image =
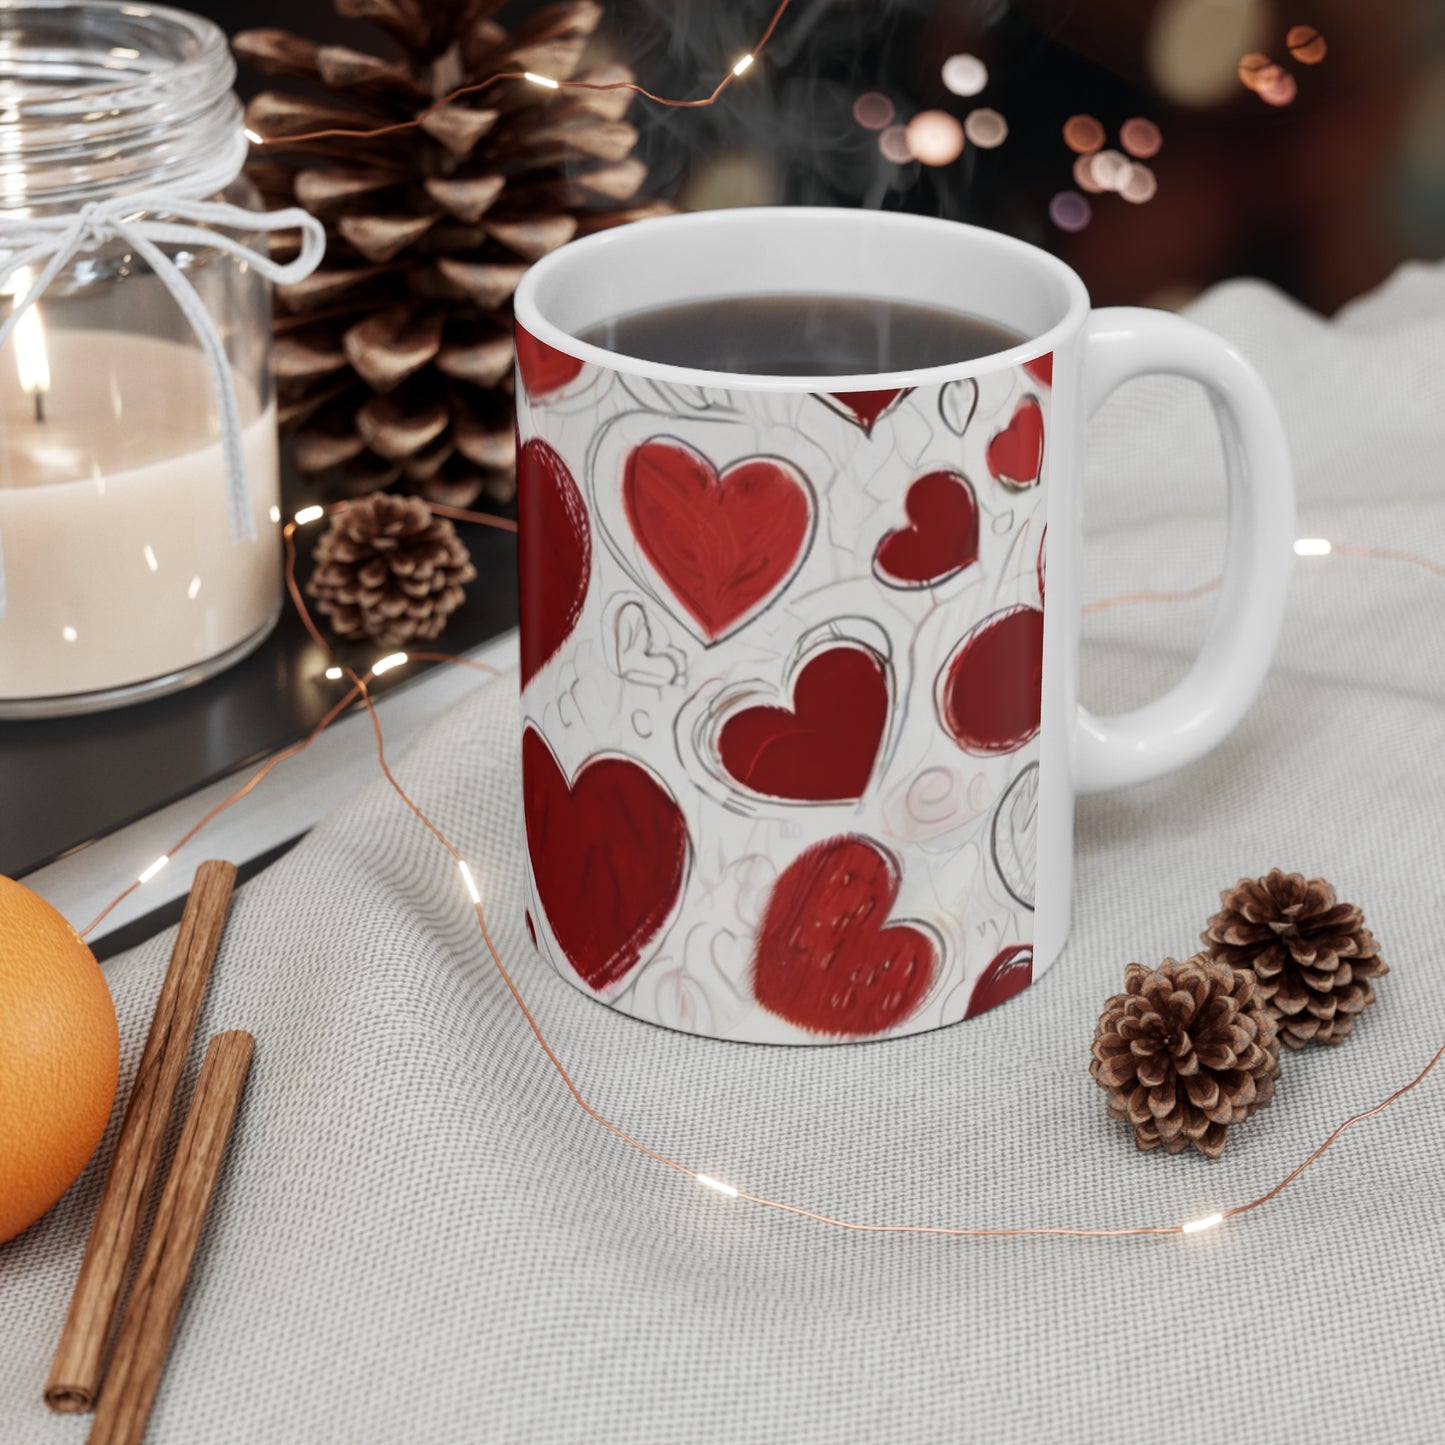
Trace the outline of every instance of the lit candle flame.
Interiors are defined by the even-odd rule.
[[[20,386],[25,395],[33,398],[37,421],[44,419],[44,400],[51,383],[43,323],[39,303],[30,305],[17,322],[13,336]],[[10,293],[17,301],[29,293],[34,280],[28,267],[21,267],[11,278]]]

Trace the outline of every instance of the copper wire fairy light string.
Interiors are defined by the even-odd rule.
[[[1210,1228],[1270,1203],[1324,1155],[1349,1128],[1384,1111],[1421,1084],[1445,1057],[1444,1043],[1417,1075],[1374,1106],[1346,1119],[1310,1154],[1268,1191],[1246,1202],[1184,1224],[1131,1226],[1110,1229],[1051,1226],[988,1227],[931,1225],[850,1220],[738,1188],[703,1173],[638,1140],[591,1103],[573,1079],[522,994],[491,936],[479,891],[464,856],[402,786],[387,761],[383,731],[365,678],[350,667],[343,667],[353,686],[302,741],[272,757],[248,782],[205,815],[171,850],[177,851],[217,815],[251,792],[280,760],[300,753],[358,697],[369,715],[382,774],[404,804],[450,854],[462,873],[488,954],[537,1043],[579,1109],[633,1150],[730,1198],[851,1232],[969,1237],[1053,1236],[1091,1239],[1186,1235]],[[287,589],[308,633],[330,657],[335,654],[311,616],[296,578],[295,520],[284,526]],[[1325,552],[1408,563],[1445,577],[1445,567],[1419,555],[1394,549],[1325,544]],[[452,518],[515,532],[515,522],[439,505],[433,509]],[[494,673],[498,670],[452,653],[407,653],[408,659],[458,663]],[[1180,593],[1128,594],[1135,600],[1181,600],[1213,590],[1207,586]],[[88,933],[121,901],[141,884],[128,886],[83,932]],[[346,508],[351,503],[338,502],[310,513],[312,518]]]
[[[111,901],[79,933],[86,937],[120,904],[156,872],[212,820],[248,795],[279,764],[302,753],[361,695],[365,684],[352,670],[343,668],[352,678],[353,688],[329,709],[304,738],[272,755],[242,786],[215,805],[139,877]],[[287,525],[283,533],[287,551],[286,579],[289,592],[307,632],[330,659],[335,654],[327,638],[317,629],[295,582],[294,522]],[[514,521],[432,503],[432,512],[514,533],[518,527]],[[435,652],[408,652],[410,660],[454,663],[499,676],[499,670],[485,663],[452,654]],[[321,509],[319,516],[338,508],[334,506]]]
[[[658,95],[632,81],[592,82],[556,79],[529,71],[500,72],[457,88],[438,99],[410,119],[373,128],[327,128],[306,132],[264,136],[248,130],[253,143],[290,145],[331,138],[352,139],[372,139],[420,127],[431,115],[460,99],[505,81],[525,81],[551,90],[630,91],[663,107],[679,109],[705,108],[714,105],[729,86],[753,64],[769,41],[792,0],[780,0],[766,28],[757,42],[730,69],[707,96],[687,101]]]
[[[1127,605],[1194,601],[1219,589],[1222,580],[1216,577],[1192,588],[1175,591],[1152,591],[1121,594],[1083,605],[1084,615],[1091,615]],[[1340,555],[1366,559],[1397,561],[1417,566],[1445,579],[1445,567],[1419,554],[1399,549],[1328,542],[1320,538],[1320,550],[1311,549],[1300,555]]]
[[[246,796],[261,783],[270,772],[281,763],[304,752],[357,697],[359,691],[354,687],[330,708],[303,739],[272,755],[250,778],[247,782],[211,809],[178,839],[160,858],[166,861],[182,848],[215,818]],[[108,903],[79,933],[82,938],[88,935],[121,903],[150,878],[143,874]],[[146,870],[146,875],[155,876],[156,863]]]
[[[1195,587],[1179,591],[1159,592],[1150,591],[1120,594],[1084,605],[1082,610],[1085,615],[1091,615],[1122,606],[1195,600],[1217,590],[1221,579],[1215,578]]]

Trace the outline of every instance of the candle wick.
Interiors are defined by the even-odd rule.
[[[36,423],[44,423],[46,419],[45,412],[44,390],[37,387],[33,394],[34,410]]]

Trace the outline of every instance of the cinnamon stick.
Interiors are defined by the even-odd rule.
[[[198,867],[160,994],[45,1390],[45,1402],[55,1411],[77,1413],[93,1409],[104,1370],[105,1357],[142,1216],[148,1202],[184,1065],[190,1048],[235,881],[236,869],[231,863],[212,860]]]
[[[196,1088],[120,1330],[91,1430],[88,1445],[140,1445],[157,1391],[188,1278],[253,1055],[254,1037],[236,1030],[216,1035],[209,1043]]]

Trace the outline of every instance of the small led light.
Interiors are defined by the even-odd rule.
[[[736,1187],[702,1173],[696,1173],[694,1177],[699,1184],[704,1186],[731,1198],[738,1197],[739,1191]]]
[[[560,89],[559,82],[553,79],[526,70],[523,74],[527,80],[537,85],[552,89]]]
[[[202,582],[200,576],[196,575],[191,579],[187,589],[187,596],[189,600],[195,600],[201,590]]]
[[[273,504],[269,510],[270,521],[278,524],[281,520],[281,512],[279,506]]]
[[[326,669],[324,675],[326,679],[334,681],[342,678],[343,674],[342,668],[338,666],[331,666]]]
[[[243,132],[248,141],[255,145],[261,145],[265,144],[265,139],[255,131],[248,127],[243,127]]]
[[[1332,551],[1332,544],[1328,539],[1320,538],[1299,538],[1294,543],[1294,551],[1297,556],[1320,556],[1329,555]]]
[[[459,859],[458,862],[460,871],[472,902],[479,905],[482,899],[466,860]]]
[[[383,657],[373,664],[372,671],[373,676],[379,676],[388,671],[407,662],[409,656],[404,652],[396,652]]]
[[[72,625],[64,625],[61,630],[62,639],[68,642],[75,642],[78,638],[78,632]]]
[[[153,573],[158,571],[158,561],[152,547],[148,544],[143,545],[143,555],[148,569]]]
[[[169,862],[169,855],[164,854],[159,857],[138,875],[138,882],[143,885],[152,880]]]
[[[945,88],[954,94],[967,97],[977,95],[986,87],[988,80],[987,68],[983,62],[971,54],[962,53],[948,57],[941,69],[941,78]]]
[[[852,107],[852,115],[858,125],[870,131],[881,131],[893,121],[895,113],[894,104],[888,97],[878,92],[868,92],[856,97]]]
[[[741,76],[753,63],[754,59],[753,54],[749,53],[742,56],[731,69],[734,76]]]
[[[295,514],[294,520],[297,525],[305,525],[324,516],[324,507],[314,504],[303,508]]]
[[[1181,1232],[1185,1234],[1194,1234],[1214,1227],[1222,1223],[1224,1219],[1223,1213],[1217,1213],[1181,1225]]]

